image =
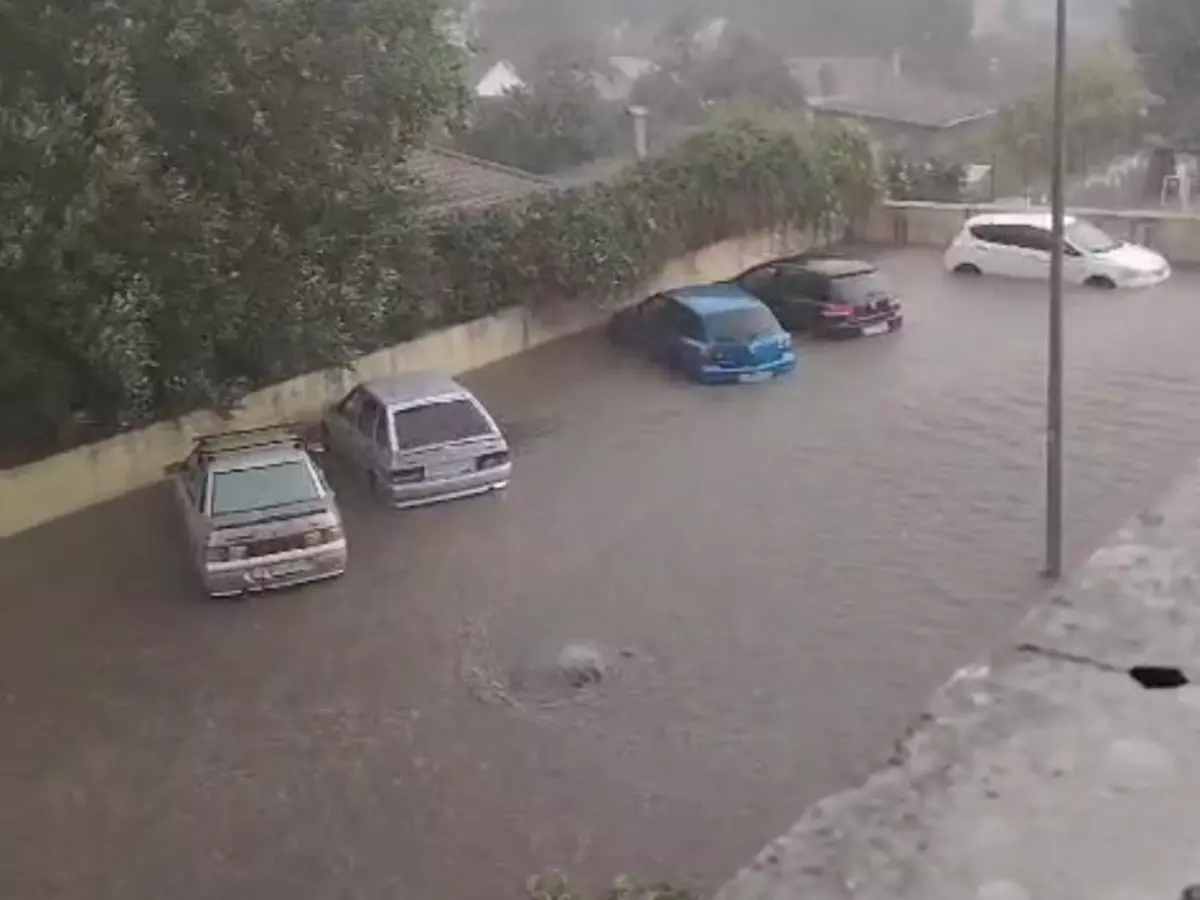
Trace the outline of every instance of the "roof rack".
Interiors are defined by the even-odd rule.
[[[304,449],[308,445],[300,433],[301,426],[292,424],[278,424],[263,427],[230,431],[201,436],[196,439],[196,448],[201,455],[211,455],[263,447],[278,446],[288,446]]]

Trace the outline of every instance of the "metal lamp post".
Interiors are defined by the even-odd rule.
[[[1056,0],[1056,18],[1051,182],[1052,206],[1052,245],[1049,314],[1049,360],[1047,386],[1046,475],[1046,538],[1044,575],[1049,578],[1061,578],[1063,567],[1063,245],[1064,221],[1065,117],[1065,83],[1067,0]]]

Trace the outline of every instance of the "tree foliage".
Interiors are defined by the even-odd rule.
[[[353,351],[366,351],[411,338],[428,329],[469,320],[518,303],[536,306],[565,302],[600,302],[634,290],[673,258],[721,240],[784,226],[836,229],[838,223],[863,214],[874,199],[875,186],[870,146],[861,134],[837,127],[808,133],[770,128],[754,120],[731,119],[725,127],[690,138],[669,152],[625,171],[613,180],[489,208],[457,212],[436,220],[406,221],[399,233],[388,219],[373,222],[383,235],[356,234],[354,247],[374,247],[384,254],[374,262],[387,276],[370,281],[377,291],[361,298],[325,275],[312,286],[298,283],[315,276],[313,264],[297,276],[281,271],[272,252],[231,251],[222,271],[232,289],[267,278],[287,279],[292,289],[304,291],[300,302],[281,301],[275,292],[266,303],[244,292],[228,298],[213,293],[184,295],[182,311],[173,312],[174,294],[158,294],[150,304],[136,294],[131,302],[85,285],[77,287],[76,307],[61,314],[63,333],[103,335],[98,345],[118,396],[129,396],[148,380],[152,387],[169,380],[176,353],[187,353],[188,326],[204,354],[217,344],[203,329],[222,329],[220,342],[237,347],[233,328],[215,320],[231,314],[262,358],[224,354],[216,365],[203,355],[194,364],[210,388],[192,395],[192,407],[331,363],[323,334],[330,329]],[[214,246],[197,248],[201,262],[222,251],[223,229],[213,235],[184,231],[156,235],[157,249],[145,259],[160,262],[173,248],[183,269],[196,264],[190,257],[196,240],[213,240]],[[179,396],[149,391],[145,408],[107,426],[145,421],[179,411]],[[63,371],[57,383],[64,396],[80,391],[99,368]],[[356,291],[367,281],[358,271],[341,272]],[[134,348],[127,368],[115,367],[122,347]],[[148,265],[138,277],[156,286],[159,272]],[[57,304],[56,283],[46,282],[48,303]],[[274,343],[259,337],[276,329],[286,337]],[[39,364],[44,352],[35,346],[29,358]],[[79,317],[93,305],[100,312]],[[312,296],[324,288],[330,296]],[[84,407],[97,416],[100,407]]]
[[[1125,16],[1126,30],[1131,46],[1139,58],[1148,88],[1166,102],[1166,118],[1172,125],[1172,129],[1193,140],[1200,140],[1200,18],[1200,4],[1192,0],[1130,0]]]
[[[459,146],[468,153],[540,174],[548,174],[577,166],[615,152],[624,115],[620,106],[603,101],[596,80],[609,74],[607,61],[586,41],[560,39],[547,47],[531,69],[534,74],[527,86],[510,90],[501,98],[482,98],[476,102],[470,125],[459,139]]]
[[[707,119],[706,111],[715,104],[746,104],[769,110],[800,110],[806,105],[802,87],[792,75],[783,57],[770,44],[746,29],[735,27],[727,29],[716,48],[706,53],[697,47],[694,38],[698,20],[694,14],[686,13],[676,18],[660,35],[656,70],[643,76],[634,87],[630,102],[644,107],[657,117],[677,122],[694,123]]]
[[[1086,168],[1088,160],[1107,159],[1110,152],[1128,135],[1142,108],[1143,100],[1140,83],[1135,73],[1106,56],[1091,56],[1069,69],[1064,86],[1065,94],[1067,157],[1069,168],[1075,172]],[[1053,117],[1053,85],[1044,85],[1036,94],[1003,110],[998,119],[993,139],[999,155],[1019,169],[1026,187],[1034,180],[1035,173],[1047,171],[1050,158]]]
[[[58,0],[11,0],[0,7],[0,400],[3,434],[46,437],[78,414],[109,428],[196,406],[225,404],[250,387],[300,369],[347,360],[386,315],[381,298],[395,292],[414,226],[416,186],[398,168],[406,152],[461,96],[457,54],[435,29],[435,0],[126,0],[81,4]]]

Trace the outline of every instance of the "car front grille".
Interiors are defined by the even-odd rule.
[[[298,533],[293,535],[289,535],[250,541],[246,543],[248,557],[259,557],[272,555],[306,548],[304,533]]]

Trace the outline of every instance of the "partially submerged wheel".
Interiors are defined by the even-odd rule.
[[[982,274],[978,266],[972,263],[961,263],[953,269],[954,274],[965,276],[978,276]]]
[[[1092,276],[1087,279],[1085,283],[1087,287],[1103,290],[1113,290],[1116,286],[1114,281],[1106,276]]]

